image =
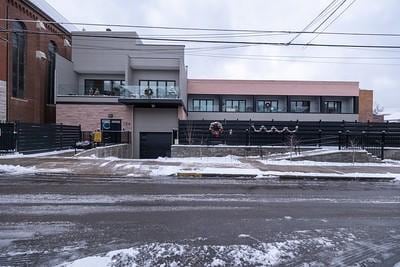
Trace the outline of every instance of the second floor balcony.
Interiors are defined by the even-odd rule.
[[[179,86],[160,86],[152,87],[148,86],[128,85],[124,85],[124,81],[114,81],[108,86],[99,86],[87,87],[80,89],[78,89],[72,85],[59,85],[57,95],[59,97],[66,97],[71,98],[75,97],[91,99],[144,99],[154,99],[152,100],[161,99],[181,99]]]

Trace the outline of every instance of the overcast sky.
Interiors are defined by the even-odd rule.
[[[375,100],[389,110],[399,107],[400,89],[400,49],[369,49],[259,46],[237,47],[228,49],[225,45],[185,43],[187,49],[186,56],[186,64],[189,70],[189,78],[254,79],[283,80],[328,80],[359,81],[362,89],[375,89]],[[163,26],[213,28],[271,30],[301,30],[317,16],[333,0],[123,0],[46,0],[71,22],[79,22]],[[326,31],[333,32],[357,32],[400,33],[400,0],[358,0],[347,9]],[[331,43],[373,45],[400,45],[400,37],[350,37],[319,35],[312,43]],[[286,42],[295,36],[280,35],[276,36],[264,35],[262,36],[233,37],[213,36],[209,39],[239,41]],[[132,29],[141,35],[204,34],[208,32],[192,32],[169,30]],[[309,42],[314,36],[303,34],[295,42]],[[223,49],[191,50],[193,48],[222,46]],[[93,27],[85,26],[85,30],[103,30],[107,27]],[[338,12],[342,10],[353,1],[348,0]],[[345,57],[343,58],[310,58],[312,57]],[[111,27],[113,31],[121,29]],[[341,62],[346,64],[331,63]],[[200,39],[206,39],[205,35]]]

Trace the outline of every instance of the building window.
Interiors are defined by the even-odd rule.
[[[11,40],[12,54],[12,97],[22,98],[24,97],[25,79],[25,72],[26,40],[25,25],[21,22],[12,22],[11,26],[12,28]]]
[[[192,111],[205,112],[213,112],[214,110],[214,100],[210,99],[193,99],[193,106]]]
[[[90,79],[86,80],[85,81],[85,95],[94,95],[115,96],[119,96],[120,94],[121,86],[125,85],[125,81],[121,80],[99,80]]]
[[[246,101],[244,100],[225,100],[224,111],[227,112],[246,112]]]
[[[342,111],[342,105],[341,101],[324,101],[323,106],[323,112],[326,113],[341,113]]]
[[[310,101],[291,101],[290,112],[301,113],[309,113],[310,111]]]
[[[278,112],[278,101],[276,100],[257,100],[257,103],[256,112],[263,112],[267,113],[274,112]]]
[[[140,80],[139,82],[140,94],[144,94],[144,90],[148,89],[148,88],[152,89],[154,96],[160,98],[164,98],[168,96],[178,96],[178,92],[176,90],[176,81],[170,80]]]
[[[48,46],[48,66],[47,87],[47,103],[50,104],[54,104],[54,95],[55,71],[55,58],[57,50],[57,48],[56,44],[52,41],[51,41]]]

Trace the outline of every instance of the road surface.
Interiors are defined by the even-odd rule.
[[[306,266],[392,266],[400,261],[400,183],[391,182],[329,181],[293,181],[237,179],[188,179],[166,178],[152,179],[77,177],[65,177],[58,175],[0,176],[0,266],[52,266],[90,256],[101,255],[114,250],[133,248],[140,253],[140,257],[123,259],[140,264],[182,266],[261,266],[265,265]]]

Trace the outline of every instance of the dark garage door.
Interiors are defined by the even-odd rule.
[[[171,153],[171,147],[172,137],[171,133],[152,133],[140,132],[140,158],[147,159],[162,157],[170,157]]]

